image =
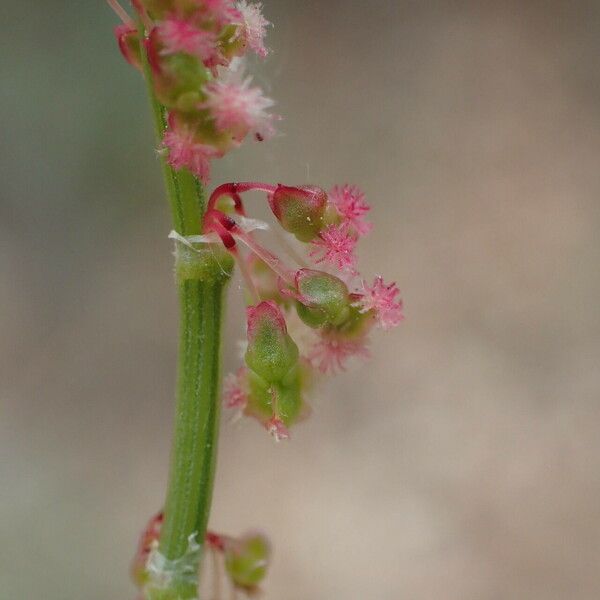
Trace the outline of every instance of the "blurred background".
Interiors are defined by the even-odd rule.
[[[288,600],[433,600],[587,600],[600,597],[600,235],[600,4],[596,1],[461,2],[377,0],[264,0],[266,16],[277,25],[270,35],[271,57],[257,69],[256,78],[277,101],[282,134],[269,144],[248,144],[216,165],[212,182],[251,179],[297,183],[359,183],[372,203],[376,231],[363,246],[361,268],[399,281],[408,317],[399,329],[374,341],[374,360],[320,387],[312,419],[296,429],[292,443],[276,445],[253,422],[223,423],[212,526],[233,533],[259,527],[270,534],[276,550],[265,598]],[[177,316],[167,213],[142,80],[121,58],[111,34],[117,19],[102,1],[24,0],[1,7],[0,111],[0,599],[125,600],[135,595],[126,571],[142,526],[163,501],[171,434]],[[244,326],[239,300],[231,300],[224,367],[229,371],[238,365],[235,343]]]

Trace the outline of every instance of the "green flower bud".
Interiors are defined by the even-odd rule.
[[[327,325],[337,326],[345,322],[350,315],[351,302],[349,292],[345,283],[337,277],[324,272],[308,269],[300,269],[296,274],[296,285],[298,296],[296,307],[299,317],[310,327],[317,328]]]
[[[314,239],[323,227],[323,216],[327,203],[327,195],[325,191],[315,186],[307,186],[295,187],[279,185],[269,199],[270,207],[284,229],[295,235],[297,239],[303,242],[308,242]]]
[[[245,355],[245,361],[249,368],[269,383],[274,383],[282,380],[290,370],[297,363],[299,354],[298,348],[287,332],[285,320],[278,306],[272,301],[264,301],[255,306],[247,307],[247,320],[248,348]]]

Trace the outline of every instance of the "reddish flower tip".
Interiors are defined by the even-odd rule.
[[[252,343],[257,333],[258,328],[266,322],[282,333],[287,335],[287,329],[285,319],[278,305],[272,300],[263,301],[256,305],[247,307],[247,333],[249,342]]]
[[[404,317],[402,313],[403,305],[402,301],[396,298],[400,292],[395,282],[386,285],[381,276],[376,276],[371,286],[363,282],[363,292],[357,304],[363,312],[373,311],[378,324],[382,329],[389,329],[400,324]]]

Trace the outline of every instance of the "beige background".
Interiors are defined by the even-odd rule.
[[[265,0],[267,16],[277,24],[269,40],[274,52],[256,77],[278,101],[282,135],[268,145],[248,145],[215,168],[214,182],[251,178],[285,182],[360,183],[373,203],[376,232],[363,247],[362,268],[397,278],[403,291],[408,319],[400,329],[375,341],[373,362],[321,387],[313,418],[297,430],[292,443],[275,446],[254,423],[223,424],[213,526],[235,533],[252,526],[268,530],[276,549],[267,598],[286,600],[591,600],[600,597],[600,312],[600,197],[600,2],[494,2]],[[123,600],[134,596],[126,571],[140,527],[162,502],[170,441],[176,316],[166,213],[141,81],[121,60],[110,33],[115,20],[103,2],[27,1],[2,6],[0,182],[0,599]],[[238,300],[231,303],[225,366],[236,366],[234,342],[243,328]]]

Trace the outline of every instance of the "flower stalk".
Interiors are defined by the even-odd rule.
[[[154,590],[151,583],[147,590],[148,598],[163,600],[197,598],[197,577],[190,578],[176,570],[193,567],[193,572],[198,573],[201,551],[190,552],[190,543],[201,546],[205,536],[211,502],[216,459],[219,419],[220,346],[224,291],[231,272],[231,265],[208,254],[196,256],[178,251],[176,269],[180,316],[175,420],[169,479],[158,551],[173,571]],[[162,154],[160,158],[174,229],[183,236],[198,234],[201,230],[205,206],[203,185],[186,169],[175,171]],[[140,54],[150,102],[157,141],[160,147],[166,128],[165,110],[156,97],[144,42],[145,36],[143,25],[139,24]],[[189,565],[185,558],[188,553],[194,565]],[[189,268],[190,258],[197,268]]]

